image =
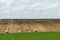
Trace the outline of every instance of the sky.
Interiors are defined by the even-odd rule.
[[[48,18],[53,18],[51,19],[56,18],[60,18],[60,0],[0,0],[0,19],[8,19],[6,18],[11,19],[40,19],[45,18],[43,19]]]

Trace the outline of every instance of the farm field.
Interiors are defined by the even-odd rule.
[[[60,32],[60,19],[0,19],[0,33],[14,33],[27,32]]]
[[[60,32],[32,32],[30,33],[0,33],[0,40],[60,40]]]
[[[34,20],[32,19],[30,20],[29,18],[28,20],[22,19],[23,20],[19,19],[1,19],[0,22],[0,40],[60,40],[60,19],[50,19],[52,20],[48,19],[50,20],[46,19],[48,20],[35,19]]]

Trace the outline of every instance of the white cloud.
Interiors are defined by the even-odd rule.
[[[5,6],[9,6],[11,4],[12,0],[0,0],[1,3],[7,5]]]
[[[37,3],[39,2],[35,3],[30,6],[30,10],[37,10],[35,11],[42,10],[46,10],[56,8],[60,5],[57,3],[46,3],[48,4],[41,3]]]
[[[9,0],[0,0],[1,3],[4,3],[8,1]]]
[[[9,9],[12,11],[18,11],[16,10],[23,11],[26,7],[26,5],[18,5],[20,6],[12,7]]]
[[[8,13],[10,12],[9,9],[0,9],[0,14],[5,13],[9,14]]]
[[[5,4],[8,6],[10,6],[12,2],[12,0],[7,0],[9,1]]]
[[[21,5],[17,8],[19,8],[20,11],[21,9],[21,11],[25,9],[26,7],[26,5]]]
[[[49,9],[56,8],[60,5],[57,3],[49,3],[42,9],[46,9],[44,10]]]
[[[36,2],[38,3],[35,3],[30,6],[30,10],[41,10],[39,9],[43,8],[44,4],[40,3]]]
[[[22,3],[28,3],[32,0],[21,0]]]

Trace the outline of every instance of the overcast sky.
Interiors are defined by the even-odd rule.
[[[23,19],[30,18],[60,18],[60,0],[0,0],[0,18],[20,18],[18,19],[25,18]]]

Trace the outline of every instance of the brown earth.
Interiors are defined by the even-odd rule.
[[[12,33],[25,32],[60,32],[60,19],[0,19],[0,33]]]

